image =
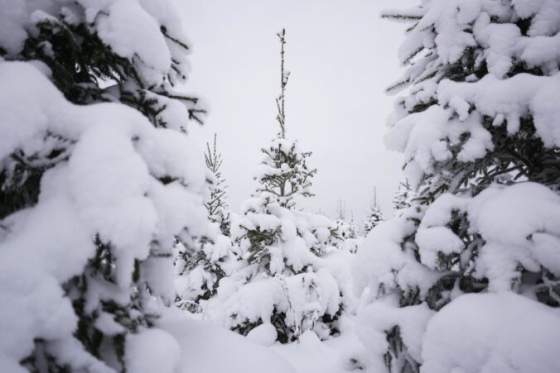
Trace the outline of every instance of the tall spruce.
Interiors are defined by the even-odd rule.
[[[261,149],[263,156],[259,174],[255,178],[257,186],[252,203],[247,206],[243,214],[260,214],[269,215],[273,214],[277,208],[285,208],[294,211],[298,199],[309,197],[313,195],[310,190],[312,178],[318,170],[309,168],[307,161],[312,152],[304,152],[300,151],[296,141],[286,140],[286,88],[290,74],[285,67],[285,59],[286,33],[284,28],[277,36],[280,43],[280,93],[276,100],[277,113],[276,118],[279,132],[267,147]],[[280,239],[281,231],[278,227],[271,229],[258,225],[254,227],[244,227],[245,231],[244,237],[248,239],[250,243],[248,263],[256,263],[266,271],[270,273],[270,254],[267,248]]]
[[[226,301],[229,311],[225,317],[228,326],[241,334],[249,334],[255,327],[272,325],[278,341],[285,343],[296,340],[304,331],[313,330],[324,338],[336,331],[336,321],[342,309],[341,292],[333,276],[321,269],[320,256],[325,254],[331,231],[328,219],[303,212],[297,205],[302,199],[311,197],[311,179],[318,172],[307,165],[311,153],[300,150],[297,142],[287,138],[286,104],[286,90],[289,74],[285,67],[286,53],[286,33],[283,29],[277,36],[280,43],[280,93],[276,100],[278,133],[267,146],[262,149],[263,158],[258,171],[256,191],[245,204],[242,217],[236,226],[232,228],[232,237],[242,255],[242,267],[227,282],[239,279],[242,285],[237,285],[238,290]],[[251,297],[260,294],[258,289],[263,289],[267,295],[258,298],[268,306],[259,309],[271,309],[271,314],[260,314],[245,304],[260,301]]]
[[[215,133],[212,143],[207,142],[204,157],[206,167],[212,177],[207,181],[209,190],[207,198],[204,204],[207,212],[209,221],[219,229],[219,233],[215,234],[213,238],[204,237],[188,242],[182,242],[177,245],[174,262],[176,278],[176,295],[175,302],[178,307],[193,313],[204,313],[204,305],[211,298],[215,296],[221,279],[228,275],[235,264],[236,258],[232,250],[232,244],[230,239],[231,217],[226,198],[226,184],[221,172],[223,161],[222,155],[217,148],[217,136]]]
[[[298,199],[313,196],[310,190],[312,177],[316,174],[317,170],[308,167],[307,162],[312,152],[303,152],[299,150],[297,142],[286,139],[286,88],[290,74],[285,67],[285,57],[286,35],[284,28],[277,36],[281,45],[280,60],[280,93],[276,100],[277,113],[276,118],[279,129],[278,133],[268,146],[261,149],[264,156],[261,162],[261,171],[256,178],[258,185],[256,192],[263,197],[265,206],[269,203],[276,203],[283,207],[291,209],[295,208]]]

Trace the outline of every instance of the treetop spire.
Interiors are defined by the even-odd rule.
[[[286,35],[286,31],[284,27],[277,35],[280,42],[281,48],[280,56],[281,58],[281,72],[280,89],[281,87],[280,95],[276,99],[277,110],[277,114],[276,118],[280,126],[280,131],[279,135],[281,138],[285,138],[286,131],[285,122],[285,92],[288,81],[290,74],[290,72],[285,69],[285,55]]]

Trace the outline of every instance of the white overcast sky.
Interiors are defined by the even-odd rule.
[[[413,0],[180,0],[184,14],[185,28],[192,47],[189,90],[204,98],[210,111],[203,132],[209,140],[214,132],[218,133],[218,144],[224,155],[224,174],[227,180],[230,203],[236,212],[255,189],[254,172],[261,158],[260,149],[277,133],[274,98],[279,94],[279,44],[275,35],[284,26],[287,31],[287,67],[291,74],[287,90],[287,136],[297,138],[302,148],[313,152],[310,164],[319,169],[313,188],[316,196],[309,200],[306,207],[335,216],[339,199],[344,201],[348,216],[352,212],[357,220],[365,215],[372,197],[373,186],[377,187],[378,201],[385,213],[390,214],[392,197],[401,176],[401,155],[385,150],[383,143],[386,119],[391,111],[394,98],[385,95],[384,88],[398,78],[401,72],[396,56],[406,26],[379,19],[381,9],[409,6],[418,2]]]

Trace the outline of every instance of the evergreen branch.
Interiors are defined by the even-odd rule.
[[[162,25],[160,28],[161,31],[164,36],[175,43],[181,47],[186,50],[187,50],[191,49],[188,47],[188,45],[174,37],[171,36],[168,32],[166,27]]]

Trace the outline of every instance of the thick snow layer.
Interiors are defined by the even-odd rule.
[[[489,67],[489,71],[499,76],[503,76],[510,68],[512,58],[518,58],[523,55],[524,48],[531,44],[531,37],[549,37],[558,32],[558,25],[560,21],[560,7],[555,0],[539,1],[524,0],[520,1],[504,2],[477,0],[465,2],[460,0],[432,0],[413,13],[421,19],[408,35],[399,52],[402,61],[407,61],[415,52],[422,48],[436,48],[439,59],[445,63],[452,63],[458,60],[462,55],[464,50],[469,47],[481,46],[487,50],[484,56]],[[503,22],[510,19],[515,20],[516,16],[525,19],[533,17],[527,36],[523,36],[517,25]],[[539,65],[545,65],[551,61],[558,61],[556,57],[539,61]],[[490,23],[491,16],[502,21]],[[409,10],[399,13],[405,16],[411,14]],[[430,30],[435,27],[435,34]]]
[[[452,302],[435,315],[428,324],[424,340],[422,355],[424,363],[421,369],[421,373],[445,373],[454,372],[477,373],[555,373],[560,371],[560,361],[557,347],[560,343],[560,315],[552,309],[529,299],[510,293],[498,294],[474,294],[461,296]]]
[[[163,35],[160,31],[160,25],[142,6],[137,0],[116,0],[98,10],[102,13],[96,14],[97,22],[96,26],[100,38],[120,56],[130,59],[138,58],[144,66],[143,76],[151,76],[155,83],[157,78],[163,76],[171,67],[171,55]],[[151,73],[152,68],[157,74]],[[150,1],[151,5],[156,2]]]
[[[348,251],[335,251],[320,259],[321,267],[335,279],[339,289],[343,296],[343,301],[345,312],[352,312],[356,306],[356,300],[355,296],[353,267],[355,254]]]
[[[357,371],[372,373],[387,372],[384,356],[388,347],[385,332],[398,324],[406,353],[421,364],[420,373],[427,373],[510,373],[557,372],[560,364],[554,353],[560,337],[560,314],[555,310],[534,301],[512,293],[463,295],[436,313],[423,305],[400,308],[388,300],[376,302],[359,310],[358,315],[342,319],[341,335],[323,342],[312,333],[304,333],[297,342],[285,345],[273,344],[272,349],[291,363],[298,373],[339,373]]]
[[[375,298],[393,292],[398,288],[405,289],[418,286],[422,293],[427,291],[435,279],[434,274],[425,266],[421,264],[416,260],[413,252],[403,247],[405,238],[415,231],[415,225],[411,218],[417,217],[417,213],[410,209],[402,216],[381,223],[370,232],[359,249],[354,262],[354,288],[357,296],[361,296],[366,291],[367,296]]]
[[[154,372],[165,373],[176,373],[180,357],[186,351],[181,351],[176,339],[168,333],[160,329],[148,329],[137,334],[129,335],[127,339],[125,360],[126,358],[127,368],[130,372],[139,373],[150,373]]]
[[[16,2],[1,0],[0,5],[4,10],[0,14],[0,43],[10,55],[15,55],[21,51],[24,41],[36,23],[45,20],[57,21],[57,17],[61,16],[69,23],[87,22],[92,31],[118,55],[131,61],[139,69],[141,78],[151,85],[167,84],[167,73],[175,74],[171,68],[172,61],[177,64],[185,63],[185,51],[180,49],[178,44],[165,36],[164,31],[174,39],[180,41],[185,39],[175,4],[171,1],[139,0],[78,0],[75,5],[68,1],[52,0],[33,1],[29,0]],[[173,78],[184,79],[180,74]]]
[[[455,253],[460,253],[464,248],[464,244],[461,239],[454,234],[450,228],[438,226],[439,227],[434,227],[419,229],[416,236],[416,241],[420,249],[421,257],[422,262],[431,268],[437,268],[437,253],[441,253],[447,255]]]
[[[273,312],[275,306],[285,310],[289,307],[288,300],[284,294],[282,279],[270,278],[251,282],[242,287],[232,296],[228,298],[224,305],[220,305],[220,311],[226,312],[222,319],[232,324],[228,326],[234,326],[247,320],[255,322],[259,320],[269,320]],[[236,315],[234,319],[228,315]]]
[[[511,285],[511,280],[516,277],[518,263],[532,271],[539,271],[541,266],[560,276],[560,254],[558,250],[560,242],[560,196],[544,186],[534,183],[522,183],[504,188],[494,187],[486,190],[474,199],[469,208],[469,217],[474,231],[479,231],[486,243],[480,251],[480,257],[481,265],[478,273],[488,276],[490,281],[490,288],[496,290],[507,290]]]
[[[306,332],[300,337],[299,341],[286,345],[275,345],[272,349],[291,363],[296,369],[297,373],[342,373],[347,371],[341,350],[322,341],[312,332]],[[344,344],[340,345],[335,343],[335,346],[346,347]],[[337,342],[340,337],[337,337]],[[333,340],[328,342],[335,342]]]
[[[359,326],[356,330],[357,334],[367,350],[373,352],[370,363],[380,371],[384,371],[383,364],[383,357],[388,347],[385,332],[398,325],[400,329],[400,335],[409,354],[417,361],[421,361],[421,353],[424,333],[428,322],[434,313],[424,304],[400,308],[389,299],[381,301],[377,301],[363,308],[358,311],[357,322]],[[373,373],[377,370],[372,369]]]
[[[248,333],[247,338],[251,341],[257,344],[265,346],[272,346],[276,342],[277,336],[277,332],[275,328],[272,324],[267,322],[260,325],[255,328]]]
[[[181,352],[179,367],[175,372],[186,373],[259,373],[265,372],[270,373],[295,373],[296,371],[290,364],[268,348],[250,342],[245,338],[208,322],[189,320],[178,311],[171,311],[158,322],[158,326],[165,330],[178,341]]]
[[[358,334],[363,326],[354,316],[343,316],[340,321],[340,335],[322,342],[314,333],[307,332],[302,335],[297,342],[284,345],[276,344],[271,348],[292,364],[298,373],[338,373],[362,371],[369,373],[383,372],[382,363],[373,358],[371,348],[363,343]],[[374,365],[378,362],[382,365]]]
[[[272,349],[292,364],[298,373],[330,373],[359,372],[376,373],[387,372],[383,356],[387,349],[387,344],[385,330],[389,330],[397,323],[401,325],[401,334],[405,342],[410,346],[408,353],[413,354],[415,358],[420,358],[421,344],[427,323],[433,313],[424,306],[409,307],[402,309],[392,305],[379,303],[360,310],[357,316],[351,315],[343,316],[340,321],[340,335],[326,340],[322,341],[313,332],[306,332],[296,342],[284,345],[278,344],[273,345]]]
[[[482,116],[476,112],[469,114],[469,105],[454,96],[449,104],[461,110],[462,117],[454,119],[452,111],[441,106],[435,105],[423,112],[412,114],[396,122],[385,136],[385,143],[389,149],[404,153],[406,165],[405,171],[409,181],[416,186],[422,175],[432,173],[434,163],[447,161],[452,158],[451,146],[455,146],[461,143],[461,148],[457,155],[458,160],[465,162],[473,161],[484,156],[493,146],[490,133],[482,126]],[[469,134],[468,140],[464,141],[464,134]]]
[[[519,74],[501,81],[492,75],[487,75],[478,82],[468,83],[460,83],[449,81],[443,81],[440,85],[438,91],[438,97],[441,105],[449,105],[459,114],[460,118],[465,118],[471,105],[480,113],[494,118],[501,117],[507,120],[508,133],[512,134],[519,130],[520,118],[532,115],[539,136],[547,147],[560,145],[560,132],[558,122],[560,115],[560,110],[557,105],[549,104],[560,100],[560,73],[547,77],[536,76],[528,74]]]

